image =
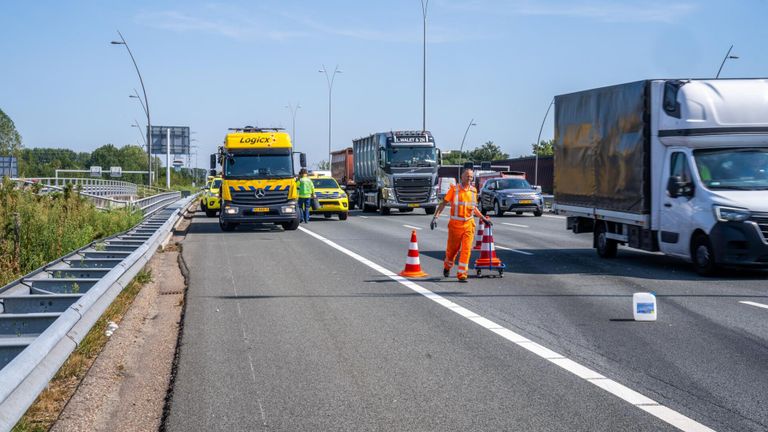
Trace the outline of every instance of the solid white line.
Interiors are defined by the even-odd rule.
[[[303,227],[299,227],[300,230],[341,252],[362,263],[417,293],[495,333],[505,339],[545,359],[567,371],[628,402],[642,410],[684,431],[699,432],[714,432],[713,430],[629,388],[563,356],[504,327],[473,312],[405,278],[330,240]]]
[[[520,250],[510,248],[498,245],[497,243],[495,246],[498,249],[505,250],[521,254],[531,256],[535,254],[528,252]]]
[[[761,308],[763,308],[768,309],[768,305],[763,304],[749,301],[739,301],[739,303],[740,303]]]
[[[503,222],[502,224],[515,227],[524,228],[529,228],[529,226],[525,225],[510,223]]]
[[[554,215],[548,215],[544,214],[546,215],[542,215],[542,217],[553,218],[561,219],[565,219],[565,217],[564,216]]]
[[[417,230],[421,230],[422,228],[417,227],[410,225],[404,224],[401,226],[408,228]]]

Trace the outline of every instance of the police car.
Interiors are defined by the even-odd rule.
[[[310,213],[319,214],[323,214],[326,218],[330,218],[334,214],[338,216],[340,220],[346,220],[348,216],[349,206],[348,196],[345,192],[332,177],[326,176],[316,176],[309,176],[315,188],[315,195],[321,207],[316,210],[312,209]]]
[[[220,209],[220,189],[222,181],[221,176],[211,177],[204,187],[201,196],[201,207],[208,217],[215,217]]]

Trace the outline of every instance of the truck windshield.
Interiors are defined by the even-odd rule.
[[[224,174],[226,178],[235,179],[285,178],[293,176],[292,167],[292,161],[290,155],[286,154],[235,154],[230,157],[225,158]]]
[[[388,154],[389,162],[392,167],[431,167],[436,166],[437,162],[436,149],[428,147],[393,146],[389,149]]]
[[[498,190],[511,189],[532,189],[531,185],[527,181],[523,179],[503,179],[498,181]]]
[[[742,148],[736,149],[694,150],[694,157],[699,174],[705,187],[709,189],[726,190],[768,190],[768,149],[758,148]]]

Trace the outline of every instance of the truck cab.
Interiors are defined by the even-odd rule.
[[[296,230],[300,224],[297,208],[297,194],[293,161],[293,148],[289,135],[280,128],[258,128],[248,127],[230,129],[216,158],[221,167],[221,208],[219,214],[219,225],[223,231],[232,231],[241,223],[270,223],[280,225],[286,230]]]

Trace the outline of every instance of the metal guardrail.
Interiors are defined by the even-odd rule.
[[[11,180],[18,181],[22,181],[26,183],[38,184],[49,187],[62,188],[68,185],[79,187],[81,192],[100,197],[134,197],[138,195],[138,185],[129,182],[113,180],[107,180],[91,178],[19,178]]]
[[[52,262],[14,281],[0,289],[0,431],[8,431],[14,426],[111,303],[145,265],[171,230],[181,213],[196,196],[192,196],[162,209],[156,207],[169,203],[159,198],[145,202],[145,209],[154,208],[155,213],[130,230],[107,239],[98,241]]]
[[[104,210],[123,208],[129,208],[133,210],[140,210],[146,216],[156,209],[181,197],[181,192],[177,191],[169,192],[163,192],[141,199],[133,199],[138,186],[132,183],[108,180],[90,179],[77,179],[47,178],[27,179],[15,178],[11,180],[24,185],[33,185],[38,184],[42,185],[45,191],[62,191],[67,184],[79,186],[78,194],[91,200],[97,208]],[[61,180],[84,180],[97,182],[91,185],[75,182],[66,183]],[[135,192],[131,195],[109,195],[113,193],[121,193],[131,190]],[[112,198],[113,196],[128,196],[128,200]],[[110,182],[119,184],[106,185]]]

